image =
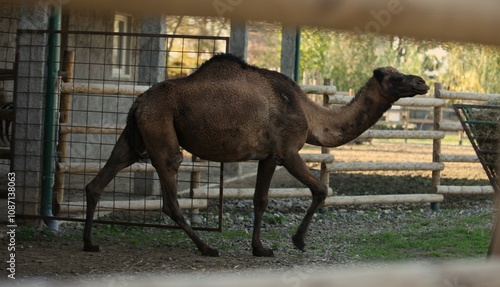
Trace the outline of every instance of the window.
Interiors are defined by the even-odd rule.
[[[131,56],[132,52],[131,41],[130,37],[122,35],[115,35],[113,39],[113,52],[112,56],[113,72],[113,77],[130,77],[132,68],[131,65]],[[131,32],[132,16],[120,13],[116,13],[114,21],[114,32],[123,33],[127,33]]]

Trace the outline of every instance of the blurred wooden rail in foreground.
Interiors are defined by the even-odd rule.
[[[442,0],[438,1],[430,0],[409,1],[389,0],[351,0],[347,1],[309,0],[254,0],[250,1],[238,0],[172,0],[168,1],[160,0],[127,1],[119,0],[66,0],[61,2],[63,6],[76,9],[94,9],[98,8],[113,10],[118,9],[125,13],[132,12],[155,13],[164,12],[170,15],[213,16],[241,19],[276,21],[289,25],[313,26],[350,31],[358,33],[374,32],[425,39],[433,38],[448,41],[461,41],[487,44],[500,45],[500,38],[497,31],[500,26],[500,18],[498,14],[500,3],[496,0],[471,1],[467,0]],[[36,3],[41,1],[35,0],[30,0]]]
[[[89,287],[122,286],[133,287],[152,286],[156,287],[167,286],[196,286],[231,287],[235,286],[244,287],[335,287],[452,287],[500,287],[500,261],[494,261],[484,263],[472,262],[452,263],[446,264],[406,265],[388,266],[384,268],[374,267],[357,268],[345,270],[340,269],[332,270],[313,271],[305,269],[296,268],[273,273],[263,270],[228,274],[214,273],[209,274],[203,273],[198,274],[194,273],[180,277],[171,274],[164,278],[159,275],[149,274],[147,279],[130,279],[129,275],[121,279],[119,275],[115,276],[111,279],[81,282],[70,285],[76,287]],[[55,286],[48,283],[36,286]],[[58,283],[57,286],[71,286],[64,284]],[[122,285],[125,281],[127,285]],[[25,286],[33,286],[29,284]]]

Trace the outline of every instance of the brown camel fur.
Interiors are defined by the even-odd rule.
[[[263,213],[268,203],[268,192],[272,176],[277,165],[282,165],[296,178],[312,191],[312,203],[292,240],[295,246],[301,250],[305,249],[304,237],[312,217],[327,196],[327,187],[313,175],[298,153],[305,143],[330,147],[340,146],[354,139],[377,122],[382,115],[397,99],[426,93],[429,88],[423,79],[417,76],[403,74],[391,67],[379,68],[373,71],[373,75],[348,105],[337,109],[331,109],[319,106],[310,99],[293,80],[280,73],[252,66],[231,55],[224,54],[215,56],[206,62],[195,72],[187,77],[165,81],[155,85],[138,97],[130,109],[126,126],[104,167],[86,187],[87,199],[87,210],[84,234],[84,251],[98,251],[100,246],[92,244],[91,233],[94,212],[103,189],[120,170],[148,155],[159,176],[163,197],[163,211],[175,221],[189,236],[203,255],[218,256],[218,251],[203,242],[184,219],[177,201],[176,173],[183,159],[180,146],[198,157],[212,161],[229,162],[252,160],[259,160],[254,199],[255,217],[252,241],[253,255],[258,256],[273,256],[273,251],[263,246],[260,237]]]

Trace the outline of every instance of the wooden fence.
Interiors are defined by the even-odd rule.
[[[332,162],[321,167],[325,169],[324,173],[351,171],[376,171],[399,170],[417,170],[432,171],[433,175],[432,183],[437,182],[435,178],[446,166],[441,162],[435,160],[428,162],[408,162],[404,161],[398,162]],[[351,205],[374,204],[420,203],[418,202],[437,203],[444,201],[443,195],[432,192],[428,193],[414,194],[384,195],[346,196],[338,196],[328,197],[325,202],[324,206]],[[439,142],[445,137],[445,132],[437,130],[428,131],[410,130],[381,130],[371,129],[361,134],[359,139],[373,138],[390,139],[431,139],[434,143]],[[443,99],[424,97],[415,97],[413,98],[403,98],[394,103],[394,106],[429,108],[444,107],[446,104]],[[344,105],[348,103],[352,100],[352,96],[332,94],[327,94],[323,102],[328,105]]]
[[[455,131],[453,132],[464,131],[459,121],[442,120],[442,112],[450,106],[447,100],[462,100],[480,102],[496,100],[500,99],[500,94],[479,94],[447,91],[442,89],[442,85],[438,83],[435,86],[434,98],[425,97],[407,98],[400,99],[393,105],[405,107],[415,107],[433,109],[433,131],[423,131],[407,130],[403,131],[369,130],[362,134],[359,138],[378,138],[431,139],[433,143],[432,162],[345,162],[341,163],[335,162],[326,165],[326,172],[350,171],[399,170],[425,170],[432,171],[432,189],[429,194],[397,195],[381,195],[342,197],[331,197],[326,200],[325,205],[345,205],[383,203],[383,204],[409,202],[427,202],[436,203],[443,200],[443,195],[451,195],[466,194],[470,195],[491,194],[495,191],[491,186],[453,186],[441,185],[441,173],[446,167],[446,162],[479,162],[477,155],[447,154],[441,153],[442,140],[446,132]],[[328,103],[333,104],[346,104],[353,98],[349,96],[331,94]]]

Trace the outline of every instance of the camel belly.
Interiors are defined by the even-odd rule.
[[[188,131],[184,130],[178,130],[177,134],[181,147],[200,158],[212,161],[225,162],[230,162],[252,160],[258,160],[266,158],[272,154],[270,140],[262,130],[255,133],[251,136],[246,133],[241,129],[218,129],[213,127],[192,130]]]
[[[272,153],[270,136],[272,127],[269,119],[270,115],[267,102],[253,95],[243,94],[234,94],[230,96],[212,90],[202,94],[196,94],[196,105],[191,105],[186,98],[179,100],[176,107],[178,111],[174,117],[174,124],[179,143],[184,149],[197,156],[208,160],[226,162],[265,158]]]

